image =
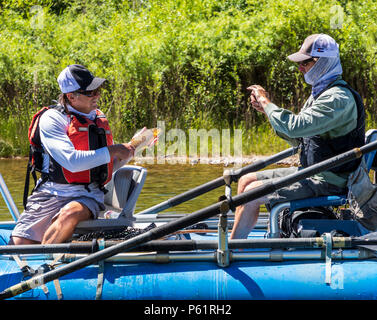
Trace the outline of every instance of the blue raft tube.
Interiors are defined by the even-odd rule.
[[[344,249],[330,248],[334,241],[330,238],[323,237],[323,241],[317,248],[301,249],[230,249],[224,254],[229,254],[229,264],[224,264],[225,259],[219,258],[221,252],[215,249],[209,250],[201,249],[188,251],[156,252],[134,252],[122,253],[64,276],[53,282],[40,286],[16,296],[11,299],[27,299],[48,300],[63,299],[72,300],[117,299],[144,300],[236,300],[251,299],[262,300],[313,299],[317,300],[326,299],[376,299],[377,263],[375,256],[365,249]],[[4,254],[0,256],[0,290],[4,290],[31,276],[30,270],[38,272],[45,265],[54,265],[55,268],[86,256],[86,254],[60,254],[19,254],[17,258],[13,255]],[[182,242],[195,241],[199,247],[201,242],[214,244],[218,241],[216,233],[200,234],[188,233]],[[248,240],[264,240],[267,234],[264,229],[252,231]],[[0,234],[1,245],[5,245],[8,241],[11,230],[1,229]]]
[[[122,252],[46,283],[40,283],[32,289],[14,296],[9,300],[58,300],[92,300],[96,299],[111,300],[317,300],[373,300],[377,298],[377,265],[374,233],[363,235],[357,221],[322,221],[317,227],[322,236],[311,238],[279,238],[280,228],[278,219],[280,210],[293,210],[309,204],[307,199],[303,201],[293,201],[272,209],[270,214],[261,214],[255,228],[245,240],[228,240],[228,234],[233,222],[233,211],[202,220],[205,230],[194,226],[169,235],[163,239],[155,240],[130,251]],[[87,247],[75,251],[65,247],[75,243],[39,246],[39,252],[27,253],[10,253],[6,251],[11,232],[19,215],[12,205],[11,197],[8,192],[5,196],[10,211],[15,221],[2,222],[0,228],[0,292],[46,271],[60,268],[111,246],[110,242],[101,238],[82,242]],[[127,218],[129,228],[146,228],[152,223],[160,226],[176,218],[166,214],[135,214]],[[346,195],[312,199],[313,203],[333,207],[346,205]],[[123,216],[112,219],[101,219],[101,229],[106,224],[122,223]],[[335,237],[329,232],[334,229],[347,231],[350,237]],[[230,186],[226,186],[226,197],[232,196]],[[175,243],[169,250],[164,243]],[[3,197],[5,189],[2,185]]]

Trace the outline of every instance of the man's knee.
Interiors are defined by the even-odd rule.
[[[40,242],[24,238],[15,236],[12,236],[9,241],[8,244],[9,245],[20,245],[39,244]]]
[[[62,208],[56,220],[59,224],[60,223],[75,225],[81,221],[90,219],[92,214],[90,210],[84,205],[78,202],[74,201],[69,203]]]
[[[244,192],[249,191],[258,187],[262,185],[264,183],[261,181],[254,181],[250,183],[245,187]]]
[[[250,202],[247,203],[250,205],[255,205],[259,206],[268,203],[268,196],[266,195],[261,197],[260,197],[250,201]],[[255,181],[247,185],[247,186],[244,191],[245,192],[252,190],[262,185],[263,185],[263,181]]]
[[[251,173],[241,176],[238,182],[238,193],[242,193],[244,192],[246,187],[251,184],[257,181],[257,177],[255,173]]]

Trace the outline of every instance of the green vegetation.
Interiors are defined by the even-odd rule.
[[[276,104],[297,111],[311,91],[296,66],[286,59],[287,55],[296,51],[307,35],[314,33],[328,33],[340,43],[344,78],[362,94],[369,114],[368,127],[374,126],[377,108],[376,93],[377,3],[373,0],[310,1],[300,0],[128,0],[56,0],[0,0],[0,156],[27,155],[27,128],[33,113],[56,98],[59,92],[56,79],[60,71],[69,64],[78,63],[86,66],[97,75],[109,79],[100,104],[110,120],[116,141],[124,141],[130,138],[137,128],[155,126],[158,120],[164,120],[167,128],[179,128],[185,130],[192,128],[243,129],[244,153],[271,153],[287,147],[270,130],[263,115],[253,111],[248,102],[247,86],[257,83],[265,87]]]

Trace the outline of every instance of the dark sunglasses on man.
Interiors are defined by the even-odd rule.
[[[309,58],[309,59],[299,62],[299,65],[301,65],[305,67],[311,62],[313,61],[317,61],[317,59],[313,58]]]
[[[100,93],[101,88],[97,88],[97,89],[89,91],[84,91],[80,90],[76,91],[78,93],[88,97],[93,97],[99,95]]]

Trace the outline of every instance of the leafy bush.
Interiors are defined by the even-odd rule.
[[[117,141],[123,141],[131,137],[137,128],[156,125],[158,120],[164,120],[168,128],[178,127],[185,130],[202,127],[243,128],[245,135],[265,134],[267,138],[272,135],[264,116],[254,111],[249,105],[247,87],[258,82],[268,90],[276,104],[297,111],[311,91],[296,66],[286,59],[287,55],[297,51],[305,37],[313,33],[326,33],[334,37],[340,45],[344,78],[360,92],[365,100],[369,116],[369,127],[375,122],[377,107],[375,96],[377,69],[375,61],[377,21],[377,4],[371,0],[340,1],[266,0],[154,0],[60,1],[0,0],[1,13],[0,22],[0,95],[1,123],[14,116],[15,128],[25,130],[13,137],[8,133],[6,143],[14,145],[20,154],[27,150],[26,128],[34,112],[57,97],[59,90],[56,79],[60,71],[69,64],[77,63],[85,65],[95,74],[108,80],[101,102],[101,107],[108,115]],[[344,12],[344,20],[338,29],[332,27],[331,23],[339,12]],[[263,142],[257,149],[251,142],[244,152],[264,152]],[[17,135],[24,145],[15,141]],[[334,8],[343,10],[334,12]]]

